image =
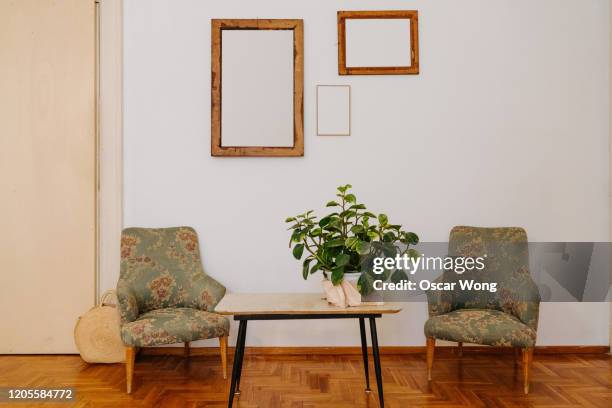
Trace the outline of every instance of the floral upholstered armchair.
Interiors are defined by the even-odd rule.
[[[452,229],[449,241],[449,257],[484,257],[484,266],[482,270],[473,269],[460,274],[448,269],[438,278],[438,282],[452,283],[461,280],[473,280],[482,283],[497,283],[496,291],[461,291],[457,283],[453,291],[431,291],[427,292],[429,319],[426,323],[424,329],[427,340],[427,361],[428,377],[430,381],[436,339],[458,342],[460,355],[463,342],[495,346],[515,347],[515,356],[518,349],[522,349],[524,392],[529,393],[529,369],[536,340],[540,298],[539,292],[529,273],[529,263],[527,234],[523,228],[484,228],[459,226]]]
[[[225,287],[204,273],[201,262],[197,235],[193,228],[187,227],[154,229],[142,228],[128,228],[123,230],[121,241],[121,259],[120,276],[117,287],[117,294],[121,319],[121,335],[126,348],[126,374],[127,392],[131,394],[134,362],[137,348],[176,343],[185,343],[185,356],[189,356],[189,343],[200,339],[219,338],[224,379],[227,375],[226,365],[227,339],[229,331],[229,321],[224,317],[214,313],[214,308],[225,294]]]

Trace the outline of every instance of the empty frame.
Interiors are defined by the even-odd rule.
[[[303,20],[224,20],[214,19],[212,27],[211,156],[303,156]]]
[[[418,43],[418,12],[413,10],[402,10],[400,11],[339,11],[337,16],[338,22],[338,69],[340,75],[358,75],[419,74]]]
[[[350,136],[351,132],[351,116],[350,112],[351,108],[351,89],[349,85],[318,85],[316,94],[317,100],[317,116],[316,120],[317,130],[317,135],[322,136]]]

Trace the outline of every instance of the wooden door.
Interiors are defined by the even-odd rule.
[[[73,331],[76,319],[93,305],[95,297],[96,228],[96,14],[94,0],[0,0],[0,311],[0,353],[75,353]]]

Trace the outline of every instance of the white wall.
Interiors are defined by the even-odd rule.
[[[303,282],[299,263],[291,257],[283,218],[310,208],[320,210],[339,184],[350,182],[360,200],[419,234],[423,241],[445,241],[453,224],[490,226],[518,225],[526,228],[532,241],[607,241],[609,237],[609,39],[608,0],[482,0],[394,1],[268,0],[264,1],[126,0],[124,22],[124,221],[126,226],[194,225],[200,235],[205,269],[234,292],[291,292],[320,290],[318,278]],[[210,158],[210,18],[303,18],[305,27],[305,158]],[[421,74],[417,76],[337,76],[336,10],[419,9]],[[608,344],[608,309],[606,304],[543,304],[538,344]],[[354,322],[313,321],[306,326],[303,322],[258,322],[249,329],[249,345],[357,345],[357,326]],[[315,137],[315,93],[317,84],[348,84],[352,85],[353,133],[350,137]],[[381,345],[422,345],[426,305],[407,303],[402,315],[381,320]]]

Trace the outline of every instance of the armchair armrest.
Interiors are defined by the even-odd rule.
[[[448,293],[447,291],[431,290],[426,291],[428,306],[428,311],[429,317],[437,316],[451,312],[453,310],[452,293]],[[445,275],[447,272],[445,271],[437,278],[433,281],[436,283],[444,282]]]
[[[209,312],[213,312],[215,307],[223,297],[226,291],[226,288],[216,280],[210,276],[204,275],[202,279],[198,279],[196,287],[194,289],[196,292],[195,306],[199,309],[204,310]]]
[[[516,278],[512,280],[512,293],[505,293],[502,297],[505,301],[502,308],[515,316],[525,324],[537,331],[539,316],[539,305],[541,301],[541,296],[538,287],[531,277],[529,270],[526,268],[522,268],[515,274]]]
[[[139,313],[138,307],[138,303],[135,295],[128,283],[120,279],[118,283],[116,292],[118,301],[118,306],[120,314],[121,320],[121,325],[134,321],[138,317]]]

